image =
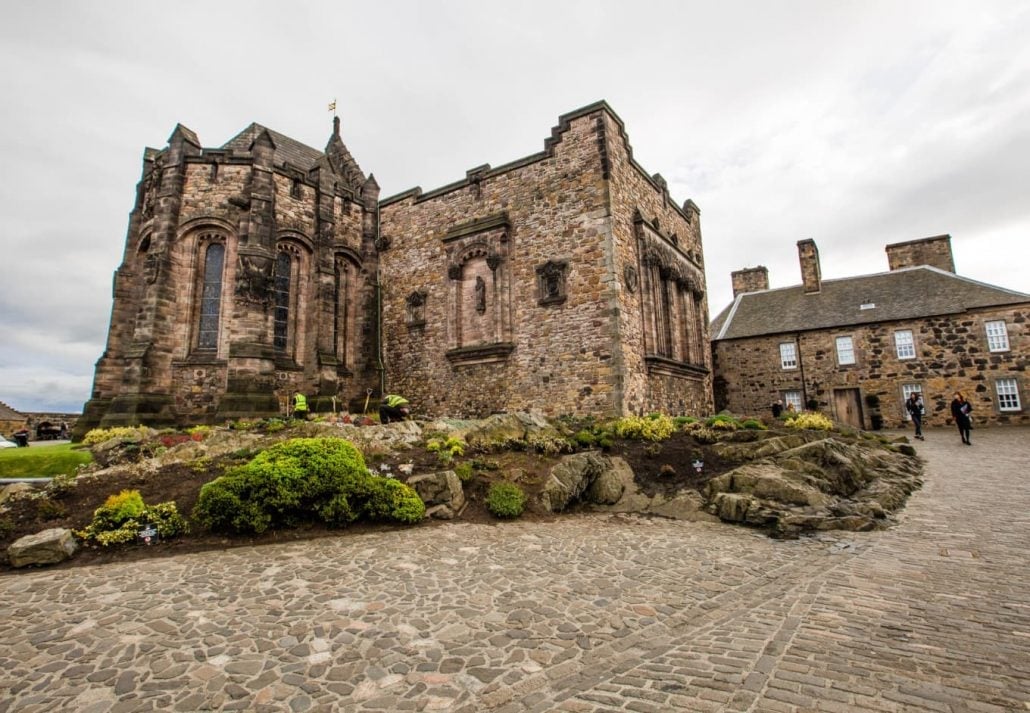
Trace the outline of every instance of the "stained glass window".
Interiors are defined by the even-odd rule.
[[[288,252],[279,252],[276,263],[274,281],[274,334],[273,345],[276,351],[286,352],[288,341],[290,297],[292,261]]]
[[[198,349],[213,350],[217,349],[219,327],[220,307],[225,246],[220,243],[212,243],[208,247],[205,254],[204,271],[200,310],[200,317],[198,333]]]

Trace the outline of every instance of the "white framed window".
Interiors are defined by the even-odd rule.
[[[908,411],[906,405],[912,393],[917,393],[922,394],[922,389],[920,384],[914,383],[910,383],[906,384],[902,384],[901,390],[902,392],[902,412],[905,420],[911,420],[911,416]]]
[[[788,342],[779,344],[782,369],[796,369],[798,365],[796,345],[792,342]]]
[[[1004,320],[986,321],[985,326],[988,348],[990,352],[1001,352],[1010,350],[1006,324]]]
[[[999,410],[1004,411],[1017,411],[1021,410],[1021,406],[1017,381],[1013,378],[1002,378],[995,382]]]
[[[898,359],[912,359],[916,356],[915,351],[913,333],[911,330],[899,330],[894,332],[894,338],[897,356]]]
[[[785,407],[791,404],[794,408],[794,411],[800,413],[803,409],[802,396],[802,392],[798,390],[792,390],[783,392],[783,399]]]
[[[853,338],[850,336],[840,336],[836,338],[836,348],[838,365],[848,365],[855,364],[855,356]]]

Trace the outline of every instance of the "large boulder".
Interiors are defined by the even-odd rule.
[[[646,512],[659,516],[677,520],[700,521],[705,521],[713,519],[704,509],[705,501],[699,492],[692,490],[684,490],[667,499],[659,494],[653,498]]]
[[[604,458],[604,467],[593,479],[589,485],[585,494],[585,501],[601,505],[613,505],[621,499],[626,489],[626,471],[628,471],[628,480],[631,484],[633,480],[633,472],[622,458]]]
[[[707,512],[704,498],[696,491],[688,489],[675,493],[650,496],[643,492],[637,483],[632,469],[624,459],[615,456],[605,459],[607,468],[597,476],[587,491],[585,499],[592,504],[593,509],[609,512],[646,514],[680,520],[699,521],[718,521],[717,517]]]
[[[136,431],[93,445],[90,449],[94,461],[100,468],[104,468],[127,463],[137,462],[142,458],[141,445],[145,438],[155,432],[150,429],[137,429]]]
[[[563,457],[552,469],[540,493],[540,501],[545,510],[552,512],[562,511],[572,502],[580,499],[594,480],[603,472],[611,467],[608,459],[598,453],[589,451]]]
[[[10,564],[14,567],[22,567],[32,565],[42,565],[59,563],[71,557],[77,549],[77,544],[70,530],[63,528],[52,528],[35,534],[22,537],[8,547],[8,556]]]
[[[792,505],[823,507],[830,501],[830,497],[808,482],[805,471],[789,469],[773,463],[761,462],[741,466],[729,472],[710,480],[706,487],[709,498],[715,494],[729,492],[747,493],[760,499],[773,500]]]
[[[754,510],[758,505],[757,500],[751,496],[744,494],[720,492],[716,494],[712,500],[714,513],[723,521],[743,523],[747,521],[748,512]]]
[[[495,414],[479,421],[469,422],[467,426],[450,435],[461,437],[473,448],[486,451],[502,448],[524,448],[546,452],[558,452],[568,449],[569,445],[566,439],[547,420],[543,415],[535,412],[517,412],[510,414]]]
[[[801,446],[806,442],[805,436],[799,433],[775,436],[748,442],[722,442],[714,447],[716,454],[724,460],[734,462],[742,462],[770,457],[787,450]]]
[[[0,490],[0,506],[10,501],[21,497],[23,494],[31,492],[35,489],[32,484],[22,482],[20,483],[12,483],[5,486]]]
[[[436,516],[445,519],[450,519],[465,506],[465,498],[461,481],[452,469],[440,472],[418,475],[409,478],[407,484],[413,488],[428,508],[427,513],[440,513]],[[446,506],[437,510],[433,506]]]
[[[781,450],[781,446],[790,443],[791,435],[748,445],[760,446],[772,443],[775,452],[765,458],[746,463],[709,481],[705,489],[708,510],[723,520],[771,528],[780,535],[795,535],[803,531],[835,529],[866,530],[882,526],[889,514],[902,506],[910,493],[920,485],[921,466],[919,460],[875,442],[848,441],[831,437],[825,437]]]

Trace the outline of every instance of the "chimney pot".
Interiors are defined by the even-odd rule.
[[[810,239],[804,239],[797,242],[804,290],[806,294],[818,293],[821,289],[821,271],[818,250],[814,240]]]
[[[760,265],[753,268],[747,268],[732,272],[731,276],[734,298],[743,293],[769,290],[768,268]]]

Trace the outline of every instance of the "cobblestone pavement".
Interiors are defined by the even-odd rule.
[[[575,516],[544,524],[449,525],[116,565],[0,576],[0,711],[147,711],[151,710],[565,712],[622,711],[1030,711],[1030,514],[1030,428],[974,431],[974,446],[963,446],[953,431],[931,430],[917,448],[929,461],[927,479],[893,530],[871,533],[838,533],[783,543],[733,526],[605,516]]]

